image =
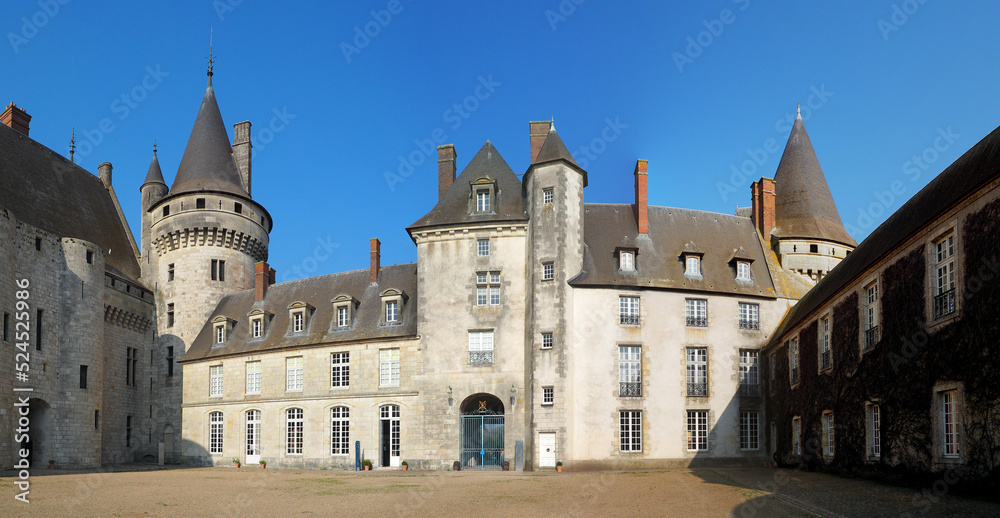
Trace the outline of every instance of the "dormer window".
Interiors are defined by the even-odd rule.
[[[254,309],[248,314],[248,318],[250,326],[250,339],[256,339],[263,338],[266,334],[267,330],[267,326],[270,320],[273,315],[260,309]]]
[[[477,189],[476,194],[476,212],[491,212],[491,202],[489,190],[485,189]]]
[[[292,332],[302,332],[304,329],[304,312],[300,311],[295,311],[297,312],[292,313]]]
[[[331,299],[334,305],[335,323],[335,328],[347,328],[351,326],[354,318],[354,311],[359,302],[349,295],[343,294]]]
[[[391,323],[398,322],[398,301],[386,301],[386,308],[385,319],[387,323]]]
[[[312,314],[315,308],[304,302],[300,301],[296,301],[288,305],[290,322],[289,333],[302,333],[306,331],[308,325],[308,321]]]
[[[496,182],[488,177],[481,177],[471,184],[472,193],[470,212],[474,214],[491,214],[495,213],[496,199],[497,189]]]
[[[694,255],[686,255],[685,258],[685,275],[692,276],[701,276],[700,261],[701,257]]]
[[[252,337],[257,338],[261,337],[263,333],[262,331],[263,327],[262,319],[255,319],[251,321],[252,333]]]
[[[220,346],[226,344],[228,341],[232,330],[236,322],[228,317],[220,315],[212,319],[213,329],[213,346]]]
[[[383,325],[398,325],[402,323],[401,309],[407,298],[406,294],[398,290],[392,289],[388,289],[381,294],[383,309]]]
[[[225,343],[226,339],[225,326],[224,324],[215,324],[215,344],[221,344]]]
[[[636,271],[635,258],[635,250],[618,250],[619,260],[619,270],[625,272],[632,272]]]
[[[745,261],[737,261],[737,271],[736,280],[749,281],[751,280],[750,269],[750,263]]]

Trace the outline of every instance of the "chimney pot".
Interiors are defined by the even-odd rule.
[[[371,238],[370,242],[371,244],[371,253],[370,282],[374,284],[377,282],[378,276],[380,269],[380,241],[376,238]]]
[[[635,209],[637,226],[639,234],[648,234],[648,216],[647,193],[647,160],[638,159],[636,163],[634,174],[635,178]]]
[[[29,125],[31,118],[24,109],[18,108],[12,101],[0,115],[0,123],[4,124],[21,133],[28,137],[29,131]]]
[[[457,170],[456,165],[457,153],[453,144],[448,144],[439,146],[438,147],[439,190],[439,201],[454,182]]]
[[[751,219],[762,237],[766,242],[770,243],[771,233],[775,226],[775,199],[776,185],[773,179],[763,177],[759,180],[752,183],[751,188],[752,203],[751,210]]]
[[[251,137],[251,123],[248,121],[245,121],[234,124],[233,153],[244,187],[249,195],[251,192],[252,146]]]
[[[539,152],[552,127],[552,121],[530,121],[529,125],[530,147],[531,159],[530,163],[534,163]]]
[[[265,299],[267,291],[270,285],[274,284],[275,278],[275,270],[266,263],[262,261],[255,263],[254,299],[256,303]]]
[[[109,162],[103,162],[98,166],[99,176],[100,179],[106,188],[111,188],[112,182],[112,164]]]

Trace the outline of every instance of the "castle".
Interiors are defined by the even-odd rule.
[[[25,445],[34,459],[79,466],[143,460],[209,465],[264,461],[275,467],[353,468],[362,456],[380,468],[408,466],[425,469],[538,469],[562,463],[578,468],[759,464],[779,449],[776,401],[766,401],[773,375],[760,360],[762,347],[790,329],[786,316],[815,286],[827,286],[856,244],[845,231],[801,118],[796,119],[774,178],[753,182],[750,211],[732,215],[647,205],[648,162],[638,159],[632,172],[636,198],[620,204],[584,203],[588,172],[578,165],[549,121],[529,123],[530,164],[520,180],[490,141],[480,148],[459,175],[455,146],[439,146],[439,200],[407,230],[416,247],[416,263],[381,266],[379,240],[371,240],[371,268],[278,283],[267,261],[271,215],[251,197],[251,123],[236,123],[231,144],[217,104],[210,71],[204,97],[177,173],[168,189],[155,154],[142,187],[141,237],[136,245],[116,199],[110,164],[101,164],[97,178],[28,138],[28,115],[12,104],[1,118],[0,141],[2,293],[13,293],[17,279],[31,279],[31,431]],[[4,341],[21,341],[13,335],[14,297],[4,297]],[[0,366],[0,398],[11,398],[14,369]],[[0,445],[0,465],[13,464],[16,444]],[[0,432],[14,431],[17,418],[7,413]]]

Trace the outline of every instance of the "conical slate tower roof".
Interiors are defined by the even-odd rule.
[[[776,230],[772,233],[780,238],[803,238],[833,241],[854,247],[858,244],[846,232],[812,145],[801,118],[799,116],[795,121],[774,178],[776,186],[775,201]]]
[[[217,103],[212,85],[211,72],[209,72],[208,85],[178,170],[170,191],[170,195],[199,191],[221,191],[249,198],[249,194],[245,190],[233,155],[229,138]]]
[[[154,154],[145,179],[140,189],[148,184],[160,184],[165,185],[161,170],[155,150],[154,149]]]
[[[587,187],[587,173],[576,162],[572,155],[568,150],[556,131],[553,126],[550,130],[546,138],[535,159],[531,165],[535,165],[560,160],[565,161],[583,174],[584,178],[584,186]]]

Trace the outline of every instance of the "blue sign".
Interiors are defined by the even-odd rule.
[[[360,471],[361,458],[360,457],[360,441],[355,441],[355,471]]]

